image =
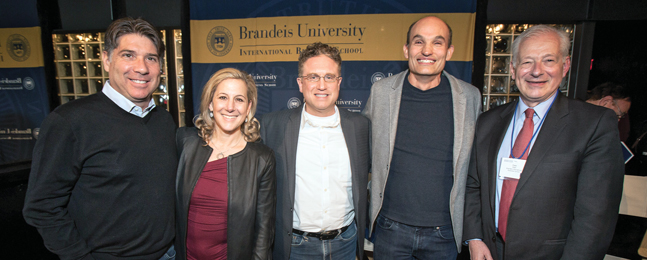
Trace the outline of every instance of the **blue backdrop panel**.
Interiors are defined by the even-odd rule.
[[[476,0],[457,0],[449,1],[443,0],[415,1],[402,1],[384,0],[380,1],[368,0],[357,0],[353,1],[341,0],[318,0],[314,1],[292,0],[248,1],[222,1],[192,0],[190,4],[190,15],[192,20],[204,20],[285,16],[337,15],[354,14],[403,13],[424,13],[428,12],[439,13],[476,13]]]
[[[192,30],[204,30],[202,22],[232,19],[269,17],[275,19],[286,17],[313,17],[333,15],[384,14],[420,14],[424,13],[445,14],[474,14],[476,10],[476,0],[459,0],[455,1],[431,0],[422,2],[386,0],[379,1],[369,0],[317,0],[313,1],[291,0],[275,0],[265,1],[249,0],[227,1],[190,0],[190,18],[193,24]],[[251,62],[247,59],[241,61],[229,58],[225,60],[199,61],[193,60],[192,68],[194,112],[198,114],[200,96],[204,85],[212,74],[222,68],[233,67],[246,71],[252,75],[257,82],[259,96],[257,114],[261,115],[272,111],[290,108],[303,103],[303,97],[296,82],[298,61],[295,55],[294,61],[276,60],[265,60],[259,56],[259,61]],[[376,80],[399,73],[407,68],[407,62],[403,60],[384,59],[373,56],[373,61],[358,60],[354,58],[342,62],[342,79],[340,95],[337,105],[342,108],[357,112],[362,110],[369,95],[371,86]],[[471,54],[461,59],[446,62],[445,71],[467,82],[471,82],[472,68]],[[247,46],[241,50],[263,50],[269,44],[273,46],[304,44],[288,38],[277,44],[274,40],[261,37],[254,44],[256,49]],[[195,55],[212,55],[205,49],[204,42],[200,37],[200,41],[192,40],[191,45]],[[469,35],[473,34],[473,26],[468,21],[453,28],[455,33],[459,31],[465,32]],[[229,36],[223,38],[231,41],[240,39],[240,32],[233,30],[239,26],[231,26]],[[283,23],[288,20],[277,20],[278,29],[294,29]],[[207,29],[212,30],[223,25],[216,22]],[[366,48],[379,43],[373,42],[362,42]],[[253,21],[241,20],[241,24],[255,25]],[[329,43],[339,43],[339,39],[332,37]],[[402,53],[401,46],[392,51]],[[217,56],[227,57],[228,51]],[[276,30],[276,25],[272,31]]]
[[[47,92],[45,81],[44,69],[41,67],[37,68],[8,68],[0,69],[0,105],[0,139],[0,164],[31,159],[32,151],[36,140],[35,138],[39,130],[39,126],[49,112]]]
[[[0,45],[0,104],[0,164],[9,163],[19,161],[30,160],[40,125],[49,112],[48,97],[42,58],[42,49],[39,33],[29,41],[24,37],[38,28],[39,24],[36,0],[25,0],[21,1],[0,1],[0,28],[7,30],[19,29],[1,40]],[[31,55],[25,54],[25,60],[14,56],[16,49],[30,50]],[[13,59],[24,64],[17,67],[6,64]]]

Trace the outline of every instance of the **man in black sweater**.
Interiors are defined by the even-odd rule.
[[[43,121],[39,138],[34,149],[32,168],[23,212],[26,222],[38,229],[43,238],[46,247],[63,259],[174,259],[175,252],[172,246],[174,235],[174,175],[177,164],[177,158],[174,140],[175,125],[169,113],[155,106],[151,95],[159,85],[161,57],[164,52],[164,46],[157,30],[149,23],[141,19],[123,18],[113,22],[107,30],[102,58],[104,67],[110,75],[101,92],[79,100],[72,101],[57,108]]]

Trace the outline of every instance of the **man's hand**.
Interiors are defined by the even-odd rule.
[[[470,254],[470,259],[473,260],[493,260],[493,258],[489,250],[483,241],[479,240],[472,240],[468,242],[468,243]]]

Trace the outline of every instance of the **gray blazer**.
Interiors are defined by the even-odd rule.
[[[402,88],[408,69],[398,74],[381,80],[372,85],[370,96],[362,113],[371,119],[372,138],[371,142],[372,156],[372,172],[370,192],[371,203],[369,207],[370,219],[370,229],[372,233],[375,221],[381,209],[383,200],[383,194],[388,176],[395,141],[401,98]],[[454,183],[450,194],[450,211],[455,240],[459,253],[461,249],[465,188],[471,149],[474,135],[475,122],[481,110],[481,98],[479,90],[473,86],[452,76],[446,72],[442,72],[450,81],[452,94],[454,121],[453,176]]]
[[[297,147],[301,118],[303,106],[290,110],[283,110],[264,115],[261,120],[261,136],[265,144],[274,150],[276,161],[277,199],[275,234],[273,253],[273,260],[289,260],[292,237],[293,212],[295,192],[295,171]],[[369,142],[370,124],[368,119],[358,113],[354,113],[339,108],[342,131],[346,142],[351,164],[353,202],[355,210],[355,219],[357,226],[357,254],[359,259],[363,259],[364,238],[367,215],[367,194],[368,174],[370,165]]]

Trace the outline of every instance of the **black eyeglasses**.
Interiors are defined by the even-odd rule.
[[[626,112],[622,112],[619,107],[617,102],[614,98],[613,102],[616,108],[617,114],[618,119],[622,119],[626,117],[627,113]]]
[[[338,77],[332,74],[327,74],[323,76],[323,77],[317,74],[309,74],[305,76],[302,76],[300,77],[310,82],[319,82],[321,78],[323,78],[325,82],[332,83],[337,81],[337,80],[342,77]]]

